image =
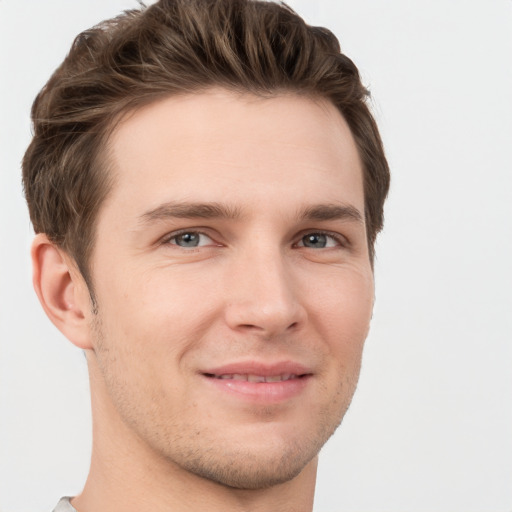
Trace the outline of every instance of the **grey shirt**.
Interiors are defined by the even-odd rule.
[[[55,508],[54,508],[53,512],[77,512],[75,508],[71,505],[70,501],[70,497],[63,497],[63,499],[62,497]]]

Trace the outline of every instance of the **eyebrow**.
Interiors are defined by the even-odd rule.
[[[140,221],[144,224],[148,224],[154,221],[163,220],[171,218],[196,218],[211,219],[218,218],[223,219],[236,220],[241,217],[241,210],[238,208],[215,202],[202,203],[174,202],[170,201],[163,204],[153,209],[146,212],[140,217]]]
[[[351,205],[339,204],[324,204],[320,205],[315,205],[304,209],[300,211],[298,217],[303,220],[318,221],[343,220],[355,221],[355,222],[363,224],[364,222],[363,216],[357,208]]]
[[[199,203],[191,202],[178,202],[170,201],[162,204],[155,208],[148,211],[141,215],[139,219],[142,224],[149,224],[155,221],[164,220],[171,218],[204,219],[216,219],[239,220],[242,216],[242,210],[236,206],[232,206],[216,202]],[[300,220],[315,221],[346,220],[364,223],[363,217],[360,211],[355,207],[351,205],[339,204],[320,204],[307,207],[299,211],[297,217]]]

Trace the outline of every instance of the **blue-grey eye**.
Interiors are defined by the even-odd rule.
[[[169,240],[170,243],[185,248],[194,248],[198,247],[212,243],[212,240],[207,236],[201,233],[192,231],[190,232],[184,232],[174,236]]]
[[[326,247],[327,239],[326,235],[319,233],[313,233],[303,236],[302,240],[305,247],[316,248],[322,248]]]
[[[197,233],[184,233],[175,237],[176,244],[183,247],[197,247],[199,243],[199,234]]]
[[[316,249],[320,249],[334,247],[339,245],[338,241],[334,237],[334,236],[319,232],[317,233],[309,233],[303,236],[300,241],[298,245],[304,247]]]

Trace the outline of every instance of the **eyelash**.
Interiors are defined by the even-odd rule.
[[[327,237],[332,239],[336,242],[337,246],[344,248],[348,246],[348,242],[346,238],[342,235],[338,233],[328,231],[314,230],[310,230],[300,234],[299,241],[294,244],[295,245],[300,242],[303,242],[304,238],[310,235],[318,235]],[[303,247],[305,246],[300,246]]]
[[[187,234],[192,234],[205,236],[212,240],[214,239],[209,235],[202,231],[198,229],[186,229],[179,231],[170,233],[164,237],[161,241],[162,244],[166,244],[173,245],[179,248],[184,248],[176,244],[171,242],[181,236]],[[194,249],[194,247],[191,248]]]
[[[316,230],[307,230],[309,231],[304,231],[299,234],[298,239],[293,245],[295,247],[308,248],[304,243],[304,238],[311,235],[325,236],[335,241],[336,247],[323,247],[319,249],[333,249],[337,247],[345,248],[348,247],[349,243],[346,237],[338,233],[328,231]],[[191,247],[187,248],[171,242],[181,236],[187,234],[193,234],[205,236],[214,241],[214,238],[203,231],[199,229],[186,229],[170,233],[160,240],[163,245],[172,245],[180,249],[183,249],[189,252],[192,250],[201,248],[201,246],[197,247]],[[302,243],[303,245],[297,245]]]

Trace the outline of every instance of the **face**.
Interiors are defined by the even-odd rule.
[[[91,319],[91,359],[97,370],[92,392],[101,395],[104,416],[117,419],[127,428],[118,435],[137,439],[140,446],[179,469],[237,488],[261,488],[294,478],[309,464],[339,424],[355,391],[364,339],[368,331],[373,301],[373,278],[366,239],[361,164],[349,128],[334,106],[326,102],[288,94],[267,99],[215,90],[206,93],[169,98],[143,108],[126,117],[113,134],[110,147],[115,184],[99,215],[96,243],[91,262],[98,312]]]

